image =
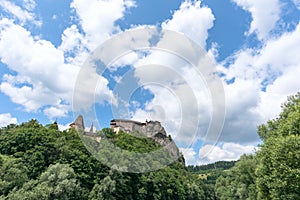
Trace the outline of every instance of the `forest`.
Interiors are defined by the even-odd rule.
[[[252,155],[244,155],[237,161],[227,162],[223,161],[203,166],[184,166],[178,161],[158,170],[145,173],[134,173],[122,172],[108,167],[92,156],[82,142],[77,131],[73,129],[59,131],[56,123],[43,126],[35,119],[18,125],[12,124],[0,129],[0,199],[94,199],[204,199],[218,199],[222,200],[235,199],[249,200],[260,199],[300,199],[300,92],[289,97],[282,106],[282,110],[278,117],[258,126],[258,133],[262,141],[256,153]],[[100,134],[105,135],[121,148],[136,152],[148,152],[161,147],[150,140],[136,137],[123,133],[116,135],[112,134],[111,129],[102,129]]]

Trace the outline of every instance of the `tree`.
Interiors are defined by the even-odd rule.
[[[110,176],[107,176],[103,179],[93,187],[92,191],[90,192],[89,199],[94,200],[114,200],[116,199],[114,195],[114,194],[116,190],[116,181],[112,180]]]
[[[215,189],[217,197],[221,200],[225,200],[229,199],[236,200],[256,200],[256,187],[255,183],[256,179],[255,171],[257,163],[257,158],[253,155],[243,155],[233,168],[228,171],[222,176],[218,178],[216,182]]]
[[[28,182],[20,189],[11,191],[9,195],[8,194],[8,199],[50,199],[81,199],[81,188],[78,182],[75,177],[76,177],[73,169],[67,165],[63,164],[50,165],[46,172],[42,173],[38,180],[32,180]]]
[[[290,135],[285,137],[281,136],[276,138],[268,139],[263,146],[258,154],[259,160],[260,158],[260,163],[257,169],[257,183],[259,194],[259,199],[300,199],[300,135]]]
[[[8,156],[0,155],[0,195],[6,195],[10,192],[9,191],[15,188],[20,188],[28,179],[26,172],[27,172],[27,168],[24,166],[21,159],[18,159],[11,156]]]
[[[279,136],[287,136],[292,134],[296,135],[300,135],[300,92],[295,95],[291,96],[289,96],[287,101],[281,106],[282,108],[282,112],[280,113],[278,118],[271,120],[270,120],[265,124],[259,126],[258,129],[258,133],[262,140],[266,140],[269,138],[273,138]]]
[[[264,142],[257,155],[259,162],[256,173],[257,175],[257,181],[258,195],[259,199],[300,199],[300,121],[300,93],[296,94],[296,95],[289,97],[287,102],[283,104],[281,113],[278,118],[274,119],[259,127],[259,134]]]

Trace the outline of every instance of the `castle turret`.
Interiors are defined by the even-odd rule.
[[[84,124],[83,117],[82,115],[79,115],[74,122],[70,124],[71,129],[72,128],[75,128],[75,130],[85,130]]]

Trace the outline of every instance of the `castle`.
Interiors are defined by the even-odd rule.
[[[170,136],[168,136],[164,128],[159,121],[152,121],[140,122],[132,120],[122,119],[113,119],[110,123],[110,127],[117,135],[121,131],[128,133],[137,132],[142,134],[148,138],[153,139],[157,143],[164,147],[166,147],[170,154],[174,157],[178,158],[182,158],[181,162],[184,166],[184,159],[178,148]],[[92,125],[89,131],[86,131],[85,128],[82,115],[79,115],[74,122],[70,124],[70,127],[78,131],[83,129],[83,135],[94,138],[97,142],[101,142],[101,137],[96,135],[92,123]]]
[[[148,137],[152,137],[159,132],[165,135],[166,135],[166,133],[160,122],[156,121],[152,121],[140,122],[132,120],[122,119],[112,119],[110,123],[110,127],[116,134],[120,131],[127,132],[127,133],[134,132],[138,132],[143,134]]]
[[[110,128],[117,134],[121,131],[128,133],[133,132],[138,132],[143,134],[148,137],[153,137],[155,134],[160,133],[164,135],[166,135],[166,133],[160,122],[156,121],[148,121],[144,122],[144,123],[132,120],[122,119],[112,119],[110,123]],[[70,124],[70,128],[73,128],[78,131],[83,130],[84,131],[84,135],[90,136],[94,136],[95,134],[95,130],[92,124],[89,130],[90,131],[87,131],[84,125],[83,115],[79,115],[74,122]]]
[[[154,141],[167,149],[172,157],[176,158],[185,166],[185,162],[183,156],[174,142],[170,136],[168,136],[164,128],[159,121],[152,121],[140,122],[132,120],[122,119],[113,119],[110,123],[110,128],[117,134],[121,131],[128,133],[135,132],[141,133],[148,138],[153,139]]]

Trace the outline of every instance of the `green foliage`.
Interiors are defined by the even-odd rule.
[[[216,182],[215,189],[217,197],[221,200],[234,199],[239,200],[237,199],[250,200],[256,200],[256,187],[255,183],[256,179],[255,171],[257,163],[257,159],[252,155],[243,155],[233,168],[225,172],[222,176],[218,178]]]
[[[189,165],[191,166],[187,166],[187,170],[191,172],[198,173],[208,172],[209,173],[210,171],[218,169],[225,170],[229,169],[235,165],[236,161],[217,161],[217,162],[205,165],[195,166]]]
[[[270,120],[265,124],[258,126],[258,133],[263,142],[255,156],[242,157],[239,162],[222,176],[218,178],[215,187],[216,194],[219,199],[275,199],[279,200],[284,199],[300,199],[300,128],[300,92],[295,95],[288,97],[287,102],[282,105],[282,111],[277,119]]]
[[[265,140],[269,138],[273,138],[279,136],[287,136],[291,134],[298,135],[300,134],[300,93],[297,93],[296,95],[288,97],[288,100],[282,106],[282,111],[279,116],[279,117],[273,120],[269,120],[266,124],[260,125],[258,128],[258,133],[263,140]]]
[[[108,138],[114,138],[115,134],[116,135],[114,131],[110,128],[103,128],[101,132]]]
[[[135,137],[127,133],[120,131],[119,133],[114,135],[112,142],[113,143],[118,147],[124,150],[126,150],[134,152],[145,153],[157,150],[162,147],[154,141],[148,138],[142,137]]]
[[[106,176],[104,179],[100,180],[100,182],[95,184],[91,192],[90,191],[89,199],[96,200],[112,200],[117,199],[113,196],[116,190],[116,181],[112,180],[110,176]]]
[[[40,178],[37,180],[32,180],[26,183],[22,188],[18,190],[14,190],[9,194],[7,198],[10,199],[42,199],[81,199],[81,188],[77,180],[76,181],[76,176],[73,169],[67,165],[61,164],[57,164],[49,166],[45,172],[41,174]]]
[[[190,175],[185,170],[180,168],[180,166],[176,166],[179,168],[175,169],[170,167],[166,167],[156,172],[152,172],[142,175],[141,180],[142,178],[142,187],[139,189],[140,199],[151,199],[155,200],[162,199],[204,199],[204,192],[202,188],[202,183],[196,179],[196,176]]]
[[[106,136],[107,140],[101,140],[100,144],[93,139],[81,136],[73,129],[61,132],[53,125],[42,126],[35,119],[20,125],[11,125],[4,128],[0,129],[0,160],[0,199],[7,199],[107,199],[203,199],[204,195],[202,182],[195,176],[189,173],[181,164],[177,163],[171,165],[163,169],[145,174],[125,173],[111,169],[103,165],[90,154],[86,147],[97,148],[104,152],[100,155],[107,155],[105,159],[109,158],[112,163],[119,161],[133,160],[127,152],[135,152],[142,156],[137,163],[132,162],[131,166],[134,171],[136,167],[143,166],[150,169],[156,165],[160,167],[160,162],[169,158],[165,151],[161,152],[155,162],[151,162],[153,158],[149,152],[156,151],[162,149],[160,145],[156,144],[153,140],[143,137],[137,133],[131,135],[121,132],[117,135],[110,129],[105,129],[96,134],[102,137]],[[107,142],[122,149],[121,153],[113,151],[105,146]],[[85,147],[81,139],[88,143]]]
[[[264,143],[258,153],[257,156],[259,160],[259,164],[257,168],[257,186],[259,199],[299,199],[300,197],[300,152],[300,93],[296,94],[296,95],[289,97],[287,102],[283,104],[281,113],[278,118],[270,121],[266,124],[259,127],[259,133],[264,141]]]
[[[117,170],[135,172],[133,173],[145,172],[159,169],[164,166],[174,162],[174,158],[169,154],[171,153],[167,149],[156,143],[153,139],[147,138],[139,133],[132,133],[128,134],[121,131],[117,134],[112,135],[107,129],[103,130],[97,135],[103,135],[100,144],[94,138],[88,137],[82,137],[87,148],[99,161]]]
[[[260,163],[257,169],[257,176],[258,174],[257,182],[258,190],[260,199],[300,199],[300,135],[289,135],[284,137],[283,136],[279,136],[275,138],[269,138],[262,147],[258,154],[258,158],[260,159]]]
[[[11,156],[8,156],[0,155],[0,163],[1,161],[0,168],[0,195],[6,195],[10,192],[9,191],[15,188],[20,188],[28,179],[26,172],[27,172],[27,169],[23,164],[21,159],[15,158]]]
[[[231,168],[235,165],[236,161],[220,161],[213,163],[204,165],[196,166],[186,166],[187,170],[197,175],[197,178],[202,180],[203,184],[202,188],[204,192],[204,198],[202,199],[209,200],[213,200],[217,199],[217,197],[215,193],[215,187],[216,181],[219,177],[225,173],[225,171]]]

